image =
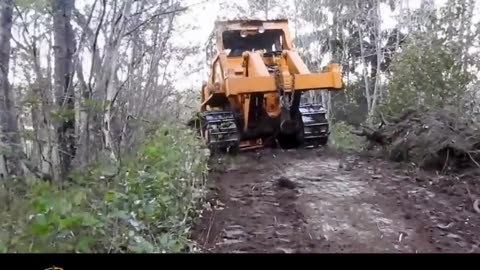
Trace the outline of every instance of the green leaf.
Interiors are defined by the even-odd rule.
[[[101,169],[101,173],[103,176],[112,177],[116,175],[118,171],[118,169],[115,165],[111,164],[107,165],[104,165]]]
[[[170,240],[170,235],[168,234],[162,234],[159,240],[159,242],[162,248],[163,247],[167,247],[168,246],[169,238]]]
[[[47,6],[47,2],[44,0],[14,0],[15,5],[22,8],[31,8],[41,11]]]
[[[57,247],[57,250],[68,253],[73,253],[75,250],[75,246],[73,244],[65,242],[60,242],[56,243]]]
[[[60,228],[71,228],[77,226],[82,225],[82,217],[77,214],[76,214],[60,220],[59,223]]]
[[[79,241],[76,246],[76,249],[78,252],[89,253],[91,252],[90,245],[90,244],[92,241],[92,239],[88,237],[82,237]]]
[[[82,225],[87,226],[94,226],[98,224],[99,224],[99,220],[93,215],[89,213],[84,213],[82,214],[83,222],[82,220]]]
[[[69,214],[72,210],[72,205],[67,199],[64,198],[54,201],[54,209],[59,212],[60,215],[65,215]]]
[[[151,253],[155,252],[155,247],[150,243],[143,238],[141,237],[138,238],[139,242],[137,243],[135,243],[129,246],[129,249],[134,252],[139,253]]]
[[[33,221],[30,225],[30,229],[31,233],[38,236],[45,235],[49,232],[49,225],[45,216],[43,215],[37,215],[33,220]]]
[[[81,190],[76,193],[75,194],[73,198],[73,201],[76,206],[81,205],[83,201],[85,201],[87,197],[86,194],[86,192],[82,190]]]
[[[33,202],[33,207],[36,212],[43,212],[45,211],[47,207],[47,203],[46,202],[43,198],[39,198]]]
[[[120,210],[116,211],[109,215],[113,218],[116,218],[124,220],[127,220],[128,218],[128,213],[127,211]]]
[[[169,251],[175,253],[179,253],[183,251],[186,246],[187,245],[184,245],[178,241],[174,241],[169,244]]]
[[[13,246],[17,245],[17,243],[22,239],[18,236],[13,236],[10,242],[11,245]]]
[[[105,194],[104,199],[107,202],[112,202],[116,200],[118,198],[117,193],[118,192],[113,191],[109,191]]]
[[[6,253],[8,252],[8,248],[4,243],[0,242],[0,253]]]
[[[168,179],[169,175],[164,172],[161,171],[157,173],[157,177],[159,181],[160,180],[162,181]]]

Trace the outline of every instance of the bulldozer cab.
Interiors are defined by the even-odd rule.
[[[267,53],[278,52],[291,48],[289,38],[288,21],[284,20],[258,21],[246,20],[248,21],[226,21],[216,22],[217,40],[217,48],[218,52],[225,51],[228,57],[239,57],[246,51],[258,51],[262,50]]]
[[[256,51],[263,50],[266,52],[277,52],[283,50],[282,43],[283,36],[281,31],[277,30],[269,30],[262,33],[257,33],[255,32],[249,33],[245,31],[240,31],[236,30],[234,31],[228,31],[224,32],[222,37],[223,39],[224,48],[223,49],[227,51],[229,57],[236,57],[241,56],[243,52],[248,51]]]

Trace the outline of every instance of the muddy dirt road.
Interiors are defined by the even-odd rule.
[[[212,188],[216,191],[211,200],[212,207],[204,211],[194,234],[195,239],[204,252],[241,253],[297,253],[302,252],[329,253],[333,252],[354,253],[379,253],[480,252],[480,215],[474,211],[471,196],[480,193],[480,186],[472,179],[467,185],[457,178],[440,179],[434,175],[421,174],[409,175],[402,169],[395,169],[395,165],[379,160],[327,153],[327,150],[297,150],[293,151],[263,150],[261,152],[244,154],[219,161],[220,170],[212,173]]]

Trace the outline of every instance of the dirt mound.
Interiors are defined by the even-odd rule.
[[[479,130],[480,126],[464,116],[446,108],[438,110],[409,110],[400,117],[391,121],[386,121],[382,115],[382,122],[379,128],[363,127],[363,131],[357,131],[352,133],[360,136],[364,136],[370,141],[383,147],[392,161],[403,162],[412,162],[424,169],[446,170],[449,169],[464,169],[470,167],[480,167],[477,161],[480,157],[480,135]]]

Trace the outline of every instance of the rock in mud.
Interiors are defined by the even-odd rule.
[[[342,161],[339,161],[338,169],[339,167],[339,169],[343,169],[345,171],[353,171],[354,165],[352,162],[348,161],[340,160]]]
[[[293,249],[285,248],[277,248],[277,250],[287,254],[291,254],[295,252]]]
[[[277,179],[277,183],[278,187],[283,188],[291,189],[295,189],[297,185],[289,179],[285,177],[279,177],[281,178]]]

